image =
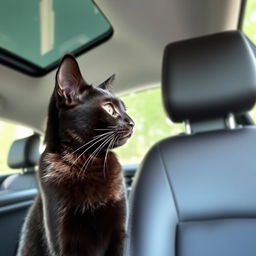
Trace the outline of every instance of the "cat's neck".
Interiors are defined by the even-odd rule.
[[[66,154],[65,156],[58,154],[48,153],[44,152],[41,162],[40,179],[42,184],[57,189],[56,191],[62,190],[61,196],[64,196],[64,191],[68,191],[67,193],[76,195],[80,193],[82,194],[85,201],[89,200],[87,203],[94,198],[96,203],[98,201],[113,200],[115,201],[120,199],[124,192],[122,188],[122,174],[121,167],[114,153],[110,151],[106,159],[101,155],[91,159],[88,165],[88,155],[83,155],[78,159],[73,156]],[[95,192],[99,197],[96,201]],[[102,191],[105,193],[99,193],[96,191]]]
[[[48,177],[52,177],[57,175],[60,178],[74,179],[78,173],[86,172],[87,174],[94,173],[98,172],[102,174],[111,166],[112,171],[115,171],[115,169],[120,169],[120,165],[115,154],[111,151],[105,152],[98,152],[97,154],[87,153],[71,152],[69,148],[60,152],[62,153],[53,153],[46,150],[43,154],[41,160],[41,164],[48,167],[41,170],[43,171],[42,176]],[[86,178],[86,173],[85,175],[81,175]]]
[[[58,110],[56,105],[56,101],[54,93],[53,93],[51,97],[49,106],[48,111],[48,115],[47,126],[45,136],[45,142],[48,149],[48,151],[56,151],[56,146],[60,144],[59,131],[59,119]]]

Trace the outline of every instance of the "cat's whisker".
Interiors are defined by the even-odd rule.
[[[104,160],[103,169],[103,174],[105,180],[105,168],[108,154],[109,148],[110,150],[111,145],[113,142],[115,138],[115,135],[114,137],[110,142],[107,148],[106,153]]]
[[[86,170],[89,164],[89,163],[93,158],[97,156],[101,149],[110,141],[111,141],[111,139],[116,135],[114,135],[110,136],[110,137],[106,139],[106,141],[101,144],[91,155],[88,159],[89,160],[86,166],[85,170]]]
[[[94,130],[116,130],[116,126],[108,126],[105,128],[97,128]]]
[[[94,143],[85,149],[74,161],[71,166],[72,167],[77,161],[87,150],[91,148],[96,144],[101,141],[105,139],[109,136],[114,135],[112,134],[104,134],[104,136],[102,136],[99,138],[97,138],[96,142],[94,139]],[[84,145],[85,147],[85,144]]]
[[[112,138],[113,135],[112,134],[109,138],[105,138],[107,139],[101,143],[90,155],[83,165],[81,169],[83,169],[86,163],[88,163],[91,159],[92,158],[94,157],[98,150],[100,150],[102,146],[104,146],[106,144],[106,140],[107,141],[111,138]]]
[[[121,129],[116,130],[116,132],[122,132],[127,131],[129,130],[125,128],[121,128]]]
[[[107,162],[107,159],[109,151],[110,150],[112,146],[114,146],[115,143],[118,136],[117,137],[113,136],[115,137],[111,140],[109,145],[106,151],[105,160],[104,158],[103,173],[105,179],[105,172],[106,174],[105,169],[105,165],[107,170],[107,164],[106,166]]]
[[[101,137],[107,134],[114,133],[114,131],[110,131],[102,134],[100,134],[94,137],[95,138]]]
[[[95,150],[93,154],[91,154],[87,160],[86,160],[81,169],[81,172],[80,172],[82,176],[82,178],[83,180],[86,173],[86,171],[92,161],[92,164],[94,160],[98,153],[99,153],[100,149],[96,149],[98,150]]]
[[[101,141],[105,139],[110,135],[108,133],[107,135],[103,136],[105,137],[97,138],[96,142],[94,139],[94,143],[85,149],[76,159],[73,163],[71,167],[75,164],[75,163],[87,150],[91,148],[96,144]]]
[[[108,134],[112,132],[110,131],[111,132],[107,132],[93,137],[93,139],[86,143],[81,146],[71,153],[69,154],[72,154],[78,151],[82,148],[98,139],[98,138]]]
[[[105,129],[101,128],[103,129],[95,129],[93,130],[100,131],[112,131],[114,129],[110,128],[109,129],[107,128],[103,128]]]
[[[83,170],[83,173],[85,173],[85,171],[89,165],[89,164],[92,160],[93,158],[97,156],[97,155],[104,146],[111,140],[112,140],[112,138],[116,135],[112,134],[114,135],[110,135],[110,137],[105,140],[105,141],[100,144],[102,145],[99,145],[96,149],[89,157],[85,162],[82,167],[81,170]]]

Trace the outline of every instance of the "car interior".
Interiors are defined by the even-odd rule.
[[[254,85],[256,80],[254,56],[246,41],[240,33],[231,31],[174,43],[167,46],[164,55],[162,79],[163,98],[166,111],[174,122],[190,120],[187,123],[188,129],[186,134],[168,138],[154,145],[145,158],[132,190],[131,210],[129,230],[128,255],[252,255],[256,254],[255,241],[255,189],[254,152],[255,126],[238,126],[232,115],[241,112],[249,111],[255,103],[256,89]],[[219,63],[213,70],[212,63]],[[184,77],[183,71],[188,74],[193,74]],[[158,239],[160,234],[163,239]]]
[[[115,151],[122,165],[128,201],[128,215],[127,236],[124,255],[129,256],[249,256],[256,255],[256,189],[255,150],[256,132],[255,128],[256,114],[255,104],[256,98],[256,0],[198,0],[192,1],[158,0],[125,1],[121,0],[103,1],[79,0],[75,2],[43,0],[36,2],[30,0],[25,3],[2,0],[0,6],[0,139],[0,240],[0,256],[16,256],[22,225],[29,208],[38,192],[37,181],[38,163],[44,148],[44,136],[49,100],[54,87],[56,70],[63,56],[69,52],[76,57],[86,81],[96,85],[112,74],[116,74],[114,92],[123,99],[135,124],[135,133],[129,144]]]

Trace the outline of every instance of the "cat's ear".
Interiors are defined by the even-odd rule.
[[[99,88],[110,91],[111,93],[113,89],[113,85],[115,78],[115,74],[114,74],[107,79],[101,84],[98,86]]]
[[[91,86],[87,84],[84,80],[82,76],[77,62],[75,58],[71,55],[65,55],[62,60],[59,66],[58,70],[56,74],[56,85],[55,90],[58,96],[58,98],[61,104],[64,104],[68,106],[72,106],[75,105],[79,103],[79,97],[83,92],[91,87]]]

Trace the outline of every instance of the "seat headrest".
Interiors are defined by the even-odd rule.
[[[40,142],[40,138],[38,134],[34,134],[34,135],[21,139],[14,141],[9,151],[8,158],[8,165],[10,168],[17,169],[25,169],[33,167],[35,167],[38,163],[40,156],[39,148]]]
[[[206,119],[225,117],[229,114],[243,113],[251,109],[255,103],[256,97],[256,67],[253,53],[245,37],[239,31],[230,31],[169,44],[165,49],[163,61],[162,80],[162,94],[165,108],[173,122],[194,121],[200,121]]]

